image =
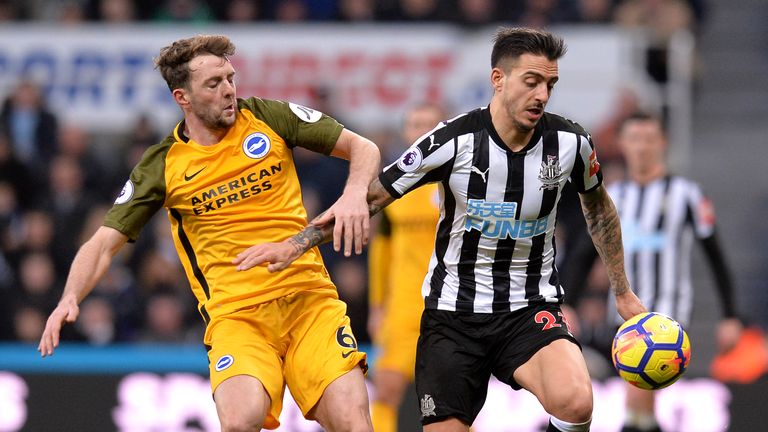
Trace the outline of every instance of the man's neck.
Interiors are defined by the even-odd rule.
[[[654,181],[667,175],[667,169],[665,164],[659,164],[647,170],[643,171],[635,170],[636,171],[629,170],[629,176],[632,181],[641,185],[645,185],[650,183]]]
[[[211,129],[206,127],[200,120],[193,116],[185,117],[184,128],[184,134],[190,139],[199,145],[208,146],[214,145],[220,142],[227,133],[228,129]]]
[[[521,150],[527,145],[534,133],[534,128],[526,132],[520,131],[514,124],[505,111],[501,102],[498,98],[493,98],[489,107],[492,123],[497,133],[507,147],[516,152]]]

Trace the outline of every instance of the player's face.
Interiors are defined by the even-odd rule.
[[[559,78],[557,61],[549,60],[544,56],[529,54],[523,54],[514,62],[510,62],[500,68],[494,68],[492,72],[492,81],[497,97],[501,98],[506,113],[515,128],[522,132],[528,132],[533,129],[543,115],[555,84]]]
[[[620,131],[619,140],[620,147],[624,155],[627,164],[630,169],[645,171],[656,166],[658,164],[662,164],[664,160],[666,141],[664,134],[658,121],[654,120],[630,120],[624,124]]]
[[[201,55],[192,59],[189,64],[190,70],[190,77],[188,94],[190,103],[189,107],[193,115],[199,118],[207,128],[217,130],[226,129],[234,124],[237,109],[236,96],[236,90],[234,80],[235,72],[233,67],[228,59],[212,55]]]
[[[407,114],[404,121],[402,133],[405,143],[409,145],[413,143],[423,135],[432,129],[442,120],[443,114],[437,107],[429,106],[422,106],[411,109]]]

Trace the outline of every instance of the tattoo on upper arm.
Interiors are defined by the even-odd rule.
[[[620,219],[611,199],[604,187],[600,186],[596,191],[581,195],[581,203],[586,223],[594,244],[606,267],[611,284],[615,294],[621,294],[630,289],[624,272],[624,258],[621,231]]]

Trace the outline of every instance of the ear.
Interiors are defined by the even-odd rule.
[[[177,88],[172,91],[172,95],[177,104],[182,107],[187,105],[190,103],[189,96],[186,90],[181,88]]]
[[[502,89],[504,81],[506,77],[503,71],[499,68],[492,68],[490,79],[494,92],[498,92]]]

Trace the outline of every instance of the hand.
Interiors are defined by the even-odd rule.
[[[61,328],[64,323],[71,323],[75,322],[79,314],[79,308],[75,297],[66,297],[61,300],[48,319],[39,344],[38,349],[42,357],[53,355],[54,349],[59,346]]]
[[[362,254],[363,245],[367,245],[369,238],[370,221],[368,204],[366,199],[367,188],[348,186],[340,198],[325,212],[311,221],[314,226],[321,227],[335,220],[333,235],[333,246],[335,251],[340,252],[343,238],[345,256],[350,256],[354,245],[356,255]]]
[[[633,291],[627,289],[624,293],[615,295],[617,311],[624,320],[627,320],[638,314],[647,312],[647,310]]]
[[[722,353],[729,351],[739,342],[743,328],[742,323],[736,318],[728,318],[721,321],[718,325],[716,331],[716,335],[718,350]]]
[[[290,239],[279,243],[264,243],[253,246],[238,254],[232,263],[237,265],[237,271],[242,271],[250,269],[265,262],[269,264],[267,268],[270,273],[276,272],[286,268],[301,255],[296,245],[292,244]]]

